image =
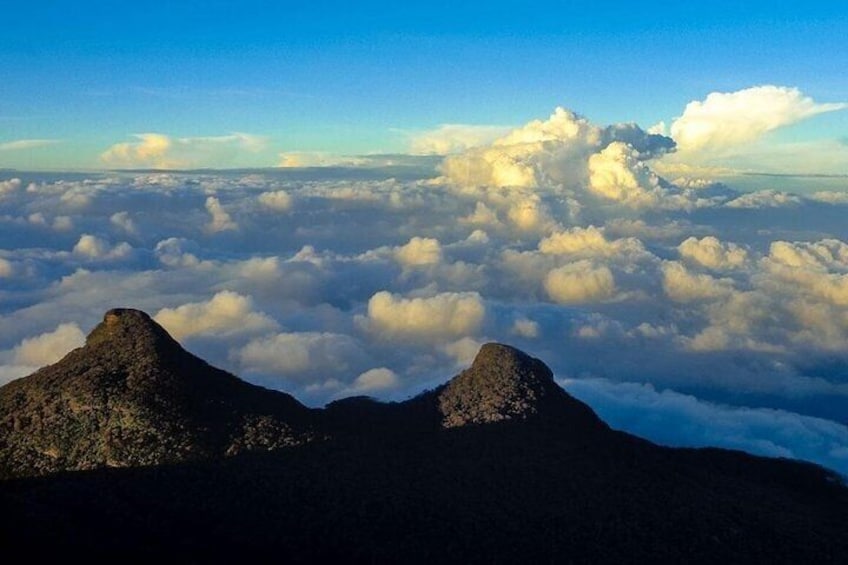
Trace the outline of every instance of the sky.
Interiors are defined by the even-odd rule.
[[[838,3],[763,2],[653,3],[648,9],[628,3],[557,2],[419,3],[360,2],[353,8],[329,2],[124,2],[15,2],[3,10],[8,25],[0,41],[0,167],[41,170],[118,168],[151,164],[102,157],[113,146],[150,132],[174,139],[219,139],[222,146],[234,135],[251,136],[252,143],[231,142],[228,150],[209,150],[180,161],[156,163],[172,167],[269,167],[285,162],[279,153],[304,151],[348,155],[409,152],[417,135],[447,124],[518,126],[563,105],[599,123],[635,122],[647,128],[661,121],[669,123],[692,101],[704,99],[710,92],[730,92],[765,84],[797,88],[820,103],[844,102],[846,90],[843,68],[848,67],[848,41],[844,33],[848,16]],[[800,143],[844,138],[848,126],[845,112],[803,121],[779,133],[784,141]],[[756,169],[761,164],[744,161],[735,167]]]
[[[121,6],[103,2],[30,2],[7,8],[8,28],[0,37],[0,384],[19,378],[79,347],[108,308],[133,307],[147,311],[192,352],[257,384],[289,392],[313,407],[353,393],[398,401],[440,384],[468,365],[482,342],[507,342],[549,363],[561,384],[612,425],[669,446],[718,446],[813,461],[848,475],[848,112],[846,15],[836,5],[734,3],[633,5],[574,3],[399,6],[361,3],[356,11],[327,4],[191,2]]]

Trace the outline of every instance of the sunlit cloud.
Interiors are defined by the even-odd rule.
[[[13,151],[30,150],[54,145],[62,142],[61,140],[55,139],[23,139],[0,143],[0,151]]]
[[[848,108],[848,103],[818,103],[795,88],[765,85],[727,93],[723,92],[712,92],[702,101],[693,101],[687,104],[682,115],[674,120],[670,127],[670,133],[677,143],[680,150],[686,152],[704,150],[719,150],[755,141],[766,133],[820,114]]]
[[[471,148],[492,143],[494,140],[507,134],[512,128],[504,126],[453,124],[443,124],[433,129],[409,134],[409,145],[411,153],[418,154],[446,155],[461,152]]]
[[[116,143],[100,155],[101,162],[108,167],[124,168],[180,169],[206,167],[220,168],[230,165],[237,161],[239,154],[260,152],[266,148],[268,141],[265,137],[244,133],[236,133],[219,136],[175,138],[162,133],[143,133],[133,135],[137,141]]]

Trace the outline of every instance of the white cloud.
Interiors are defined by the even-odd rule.
[[[385,391],[395,388],[400,384],[400,380],[397,374],[390,369],[383,367],[371,369],[361,374],[343,391],[342,395],[359,395]]]
[[[677,302],[686,302],[715,299],[726,296],[732,291],[732,282],[727,279],[717,279],[707,274],[690,272],[682,263],[675,261],[665,261],[662,266],[663,278],[662,282],[663,288],[668,297]]]
[[[226,231],[238,230],[238,224],[232,220],[229,214],[220,203],[219,199],[213,196],[210,196],[206,198],[205,206],[211,218],[205,229],[210,233],[216,233]]]
[[[12,362],[17,365],[32,367],[39,367],[55,363],[71,350],[83,345],[86,337],[76,323],[64,323],[59,325],[51,332],[47,332],[34,337],[25,339],[12,350]]]
[[[368,327],[380,335],[391,339],[416,341],[423,340],[431,340],[440,341],[475,333],[479,327],[485,315],[485,307],[479,294],[475,292],[455,293],[443,293],[427,298],[402,298],[384,290],[373,295],[368,302],[367,315]]]
[[[107,260],[122,259],[128,257],[132,252],[132,248],[128,243],[124,242],[112,246],[106,241],[101,238],[88,234],[83,234],[75,245],[72,251],[74,255],[90,260]]]
[[[60,143],[60,140],[52,139],[22,139],[1,143],[0,144],[0,151],[11,151],[30,150],[44,147]]]
[[[748,254],[746,250],[731,242],[725,243],[712,236],[708,236],[701,239],[691,237],[683,241],[678,247],[678,251],[684,260],[715,270],[727,270],[741,267],[747,262]]]
[[[642,206],[656,203],[658,199],[659,177],[640,161],[637,152],[630,146],[621,142],[613,142],[602,151],[591,156],[588,161],[589,175],[589,188],[595,193],[609,200],[617,201],[636,206]]]
[[[257,197],[260,204],[269,209],[275,211],[288,211],[292,205],[292,198],[285,190],[278,190],[276,191],[272,191],[264,192]]]
[[[509,132],[511,128],[499,126],[456,124],[442,124],[437,128],[412,134],[410,141],[410,149],[413,154],[425,154],[446,155],[461,152],[477,146],[487,145]]]
[[[235,133],[219,136],[175,138],[161,133],[143,133],[133,135],[136,141],[114,144],[101,154],[101,161],[109,167],[126,168],[179,169],[201,167],[222,167],[237,162],[240,155],[246,153],[258,153],[266,147],[267,140],[263,137],[245,133]]]
[[[532,320],[525,318],[516,319],[513,324],[511,332],[513,334],[525,338],[537,338],[540,334],[540,327],[538,323]]]
[[[22,184],[21,180],[18,178],[11,178],[11,179],[0,181],[0,200],[7,196],[12,194],[16,192],[21,188]]]
[[[616,429],[625,429],[661,444],[673,446],[716,446],[733,449],[739,449],[766,456],[807,459],[848,475],[848,426],[831,421],[802,415],[784,410],[718,405],[671,390],[658,390],[650,384],[628,383],[616,383],[600,379],[567,379],[562,383],[570,393],[592,406],[604,420]]]
[[[768,85],[764,85],[727,93],[721,92],[712,92],[702,101],[691,101],[686,107],[682,115],[671,124],[670,132],[681,151],[689,152],[722,149],[755,141],[764,134],[784,126],[798,122],[816,115],[848,108],[848,103],[818,103],[795,88]]]
[[[763,190],[744,194],[724,204],[730,208],[754,209],[765,208],[790,207],[799,205],[803,201],[797,195],[771,190]]]
[[[247,371],[284,376],[295,381],[304,381],[319,375],[326,379],[326,374],[345,375],[350,372],[363,356],[360,346],[352,337],[346,335],[326,332],[298,332],[294,333],[281,333],[254,340],[239,350],[235,355],[242,367]],[[366,377],[361,384],[365,384],[371,377]],[[373,377],[372,386],[379,378]]]
[[[548,294],[554,301],[565,304],[577,304],[604,301],[614,297],[616,290],[615,279],[609,268],[605,266],[596,266],[590,261],[583,260],[572,263],[551,270],[545,278],[544,286]]]
[[[627,238],[612,240],[607,239],[604,230],[591,225],[585,228],[577,226],[564,231],[555,232],[541,240],[538,245],[539,251],[545,254],[592,258],[593,257],[610,257],[624,254],[632,256],[644,255],[646,252],[642,242],[635,238]]]
[[[14,268],[13,263],[1,257],[0,258],[0,278],[7,278],[11,277],[14,273]]]
[[[125,232],[129,234],[137,234],[137,229],[134,222],[127,211],[121,211],[113,214],[110,218],[111,223]]]
[[[177,339],[200,335],[223,336],[264,331],[273,329],[278,325],[265,313],[254,311],[253,298],[230,291],[219,291],[209,301],[184,304],[175,308],[162,308],[153,318]]]
[[[416,237],[411,238],[405,245],[395,248],[394,253],[395,259],[404,267],[415,267],[439,264],[442,259],[442,250],[439,240],[432,238]]]

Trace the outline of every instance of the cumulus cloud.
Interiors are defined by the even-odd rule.
[[[730,92],[712,92],[702,101],[691,101],[686,107],[682,115],[671,123],[670,132],[680,149],[686,152],[727,148],[754,141],[766,133],[781,127],[798,122],[816,115],[848,108],[847,103],[818,103],[795,88],[766,85]]]
[[[14,272],[14,268],[12,263],[4,258],[0,257],[0,278],[7,278],[12,276]]]
[[[76,323],[64,323],[57,326],[55,330],[41,334],[37,336],[25,339],[12,350],[12,362],[17,365],[32,367],[41,367],[56,362],[71,350],[83,345],[85,341],[85,335]]]
[[[602,128],[591,123],[586,119],[559,106],[547,120],[535,120],[495,140],[491,144],[470,149],[460,154],[447,157],[443,163],[441,170],[449,182],[462,187],[484,186],[529,189],[551,184],[573,189],[583,187],[593,174],[591,160],[595,159],[595,191],[615,200],[625,200],[623,196],[637,188],[651,188],[656,181],[648,169],[640,165],[642,161],[663,155],[674,150],[674,141],[665,136],[646,132],[634,124],[618,124]],[[602,169],[608,171],[604,179]]]
[[[609,200],[624,202],[639,206],[655,203],[658,199],[657,189],[659,185],[659,177],[639,160],[637,151],[625,143],[615,141],[600,152],[592,155],[588,160],[589,178],[588,187],[595,193]]]
[[[207,212],[210,214],[211,218],[205,229],[211,233],[215,233],[219,232],[237,230],[239,226],[234,222],[229,214],[220,203],[219,198],[210,195],[206,200],[205,205]]]
[[[89,260],[109,260],[127,258],[132,252],[132,248],[127,242],[122,242],[113,246],[103,239],[90,234],[83,234],[73,248],[73,254],[82,258]]]
[[[550,271],[544,281],[544,287],[551,299],[557,302],[565,304],[577,304],[603,301],[612,298],[616,291],[615,279],[610,269],[605,266],[596,266],[590,261],[583,260],[564,265]]]
[[[532,320],[525,318],[521,318],[514,321],[511,332],[513,334],[521,337],[530,339],[539,337],[540,333],[540,327],[538,323]]]
[[[573,257],[609,257],[622,254],[635,255],[645,254],[645,249],[641,241],[635,238],[626,238],[610,240],[606,237],[603,229],[591,225],[585,228],[576,227],[563,231],[555,232],[539,241],[538,247],[539,251],[545,254],[558,255],[565,255]]]
[[[274,211],[288,211],[292,205],[292,198],[285,190],[278,190],[276,191],[272,191],[264,192],[257,197],[257,199],[262,206]]]
[[[373,295],[368,302],[367,313],[368,327],[380,335],[390,339],[415,341],[424,340],[433,340],[440,341],[475,333],[479,328],[485,314],[485,307],[480,295],[475,292],[453,293],[441,293],[431,297],[404,298],[385,291],[381,291]]]
[[[18,191],[21,187],[22,183],[20,178],[11,178],[11,179],[0,181],[0,199],[1,199]]]
[[[245,133],[235,133],[219,136],[174,138],[164,133],[146,133],[134,134],[135,141],[114,144],[101,154],[101,161],[107,166],[117,168],[139,168],[172,169],[203,167],[221,167],[236,162],[240,154],[261,152],[267,145],[267,140],[263,137]]]
[[[723,243],[717,238],[710,235],[701,239],[691,237],[683,241],[678,247],[681,258],[690,262],[715,270],[725,270],[738,268],[744,265],[748,257],[747,251],[734,243],[729,242]]]
[[[390,369],[383,367],[371,369],[359,375],[339,396],[346,395],[357,395],[368,394],[390,390],[397,387],[400,383],[400,379],[396,373]]]
[[[687,302],[714,299],[727,295],[732,289],[732,282],[728,279],[717,279],[710,275],[690,272],[682,263],[675,261],[668,261],[663,263],[662,270],[663,276],[662,285],[668,297],[677,302]]]
[[[127,211],[121,211],[113,214],[110,218],[111,223],[125,232],[129,234],[136,234],[137,230],[134,222]]]
[[[437,128],[412,134],[410,141],[410,149],[413,154],[425,154],[446,155],[461,152],[471,148],[483,145],[488,145],[496,139],[506,134],[511,128],[501,126],[455,124],[442,124]]]
[[[184,304],[175,308],[162,308],[153,318],[178,339],[200,335],[213,336],[226,336],[235,334],[252,333],[273,329],[277,326],[276,322],[264,313],[255,311],[252,298],[230,291],[217,292],[209,301]]]
[[[432,238],[416,237],[411,238],[405,245],[395,248],[394,255],[395,259],[404,267],[414,267],[432,265],[440,263],[442,259],[442,250],[439,240]]]
[[[346,376],[363,359],[363,353],[356,340],[347,335],[324,332],[287,332],[253,340],[235,354],[241,366],[247,371],[282,376],[293,381],[307,381],[320,375],[323,380],[328,375]],[[366,385],[370,378],[372,386],[379,380],[379,375],[364,378],[360,385]]]

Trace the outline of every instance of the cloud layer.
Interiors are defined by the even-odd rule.
[[[363,167],[182,173],[5,173],[0,180],[0,382],[21,376],[75,348],[107,309],[118,306],[145,308],[192,351],[256,383],[288,391],[316,406],[349,393],[401,399],[441,383],[471,361],[480,344],[493,339],[513,344],[545,360],[568,386],[617,426],[675,445],[717,444],[769,454],[802,457],[848,472],[845,413],[848,408],[848,200],[845,191],[804,196],[773,189],[747,193],[699,178],[665,178],[656,166],[680,155],[671,139],[630,124],[597,125],[568,110],[558,109],[548,118],[530,123],[447,157],[437,178],[397,157],[372,158]],[[177,163],[212,148],[241,147],[247,140],[145,136],[110,151],[124,165]],[[781,99],[791,119],[831,110],[791,90],[759,91],[756,96],[721,98],[687,115],[729,118],[732,100]],[[719,127],[712,140],[737,135]]]

